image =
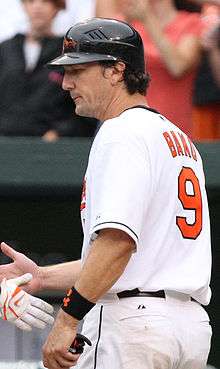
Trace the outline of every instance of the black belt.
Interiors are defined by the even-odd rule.
[[[119,298],[134,297],[154,297],[165,298],[165,294],[164,290],[154,291],[146,292],[148,291],[141,291],[137,288],[136,288],[132,290],[127,290],[117,293],[117,295]]]

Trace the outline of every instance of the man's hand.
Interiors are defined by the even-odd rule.
[[[0,306],[0,317],[4,320],[14,323],[18,328],[28,331],[32,330],[32,327],[43,329],[45,328],[47,324],[53,324],[54,319],[51,315],[53,312],[53,307],[40,299],[30,295],[23,291],[19,286],[29,282],[32,278],[32,274],[28,273],[18,278],[6,280],[5,277],[1,283]]]
[[[153,10],[154,0],[137,0],[139,1],[134,0],[130,0],[125,3],[125,7],[123,8],[123,12],[125,15],[126,20],[129,22],[135,21],[139,21],[145,24],[146,23],[148,18],[150,18],[152,14],[155,15]]]
[[[6,244],[7,243],[2,242],[0,248],[3,253],[7,256],[13,260],[13,262],[8,264],[0,265],[0,283],[4,278],[8,279],[15,278],[22,275],[26,273],[31,273],[33,277],[30,282],[29,282],[22,288],[27,292],[32,294],[40,290],[41,288],[40,269],[38,265],[30,259],[23,254],[14,250],[13,248]]]
[[[60,310],[57,316],[55,323],[49,336],[48,337],[46,342],[43,347],[43,363],[46,368],[51,369],[67,369],[73,366],[75,366],[80,356],[79,354],[71,354],[68,350],[76,336],[76,329],[78,321],[71,316],[67,314],[62,310]]]

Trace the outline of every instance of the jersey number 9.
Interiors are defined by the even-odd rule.
[[[177,216],[176,219],[176,223],[183,237],[189,239],[196,239],[199,235],[202,229],[202,198],[200,186],[199,181],[195,173],[192,168],[187,167],[183,167],[178,178],[178,197],[182,205],[183,209],[194,212],[194,222],[189,222],[189,218],[185,217]],[[187,190],[190,186],[191,188],[190,195]]]

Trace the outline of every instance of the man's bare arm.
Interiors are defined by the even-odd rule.
[[[81,264],[80,260],[63,263],[51,266],[42,267],[38,266],[35,262],[22,253],[18,252],[8,245],[2,242],[0,247],[2,252],[7,256],[12,259],[12,262],[0,266],[0,283],[4,278],[9,279],[18,277],[26,273],[31,273],[33,277],[31,281],[22,287],[25,291],[32,294],[44,290],[65,290],[71,287],[75,282],[78,277],[81,268]]]
[[[40,272],[41,286],[41,290],[66,290],[72,287],[75,283],[79,276],[79,274],[81,270],[81,261],[79,260],[75,260],[77,261],[72,261],[51,266],[41,267],[39,268]]]
[[[125,232],[114,229],[107,229],[100,231],[99,235],[95,241],[94,241],[89,254],[82,268],[82,270],[75,284],[75,287],[79,293],[91,302],[95,302],[109,290],[122,274],[127,265],[132,254],[135,248],[135,243]]]

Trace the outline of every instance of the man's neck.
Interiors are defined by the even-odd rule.
[[[148,107],[146,99],[146,97],[138,93],[136,93],[132,95],[127,95],[125,96],[121,95],[117,97],[109,104],[100,120],[103,121],[119,116],[122,112],[130,108],[134,107],[138,105],[142,105]]]

